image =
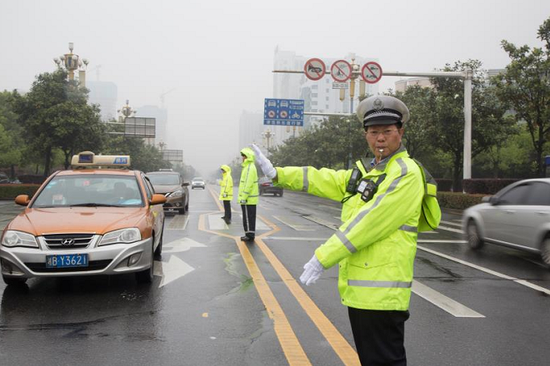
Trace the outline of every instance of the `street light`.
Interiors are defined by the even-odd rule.
[[[70,53],[62,55],[58,58],[57,57],[53,59],[54,63],[61,69],[63,68],[67,70],[68,74],[69,80],[74,80],[74,72],[79,69],[79,84],[81,87],[85,87],[86,76],[85,72],[89,63],[88,59],[83,59],[81,60],[79,55],[73,53],[74,46],[73,42],[69,42],[69,47]]]
[[[274,133],[272,133],[269,129],[267,130],[261,134],[262,136],[267,142],[266,147],[267,145],[267,149],[269,152],[270,146],[270,140],[273,136],[274,138]]]
[[[120,109],[116,111],[122,115],[120,116],[119,117],[119,121],[123,121],[128,117],[134,116],[137,111],[133,110],[129,105],[129,100],[126,100],[126,105]]]

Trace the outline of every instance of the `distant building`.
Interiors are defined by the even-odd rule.
[[[86,81],[86,87],[89,91],[88,100],[88,104],[98,104],[101,111],[101,118],[104,122],[116,118],[118,90],[117,85],[111,82],[93,81]]]
[[[167,125],[168,117],[167,110],[154,105],[146,105],[144,106],[135,108],[136,112],[136,117],[150,117],[156,119],[155,138],[154,143],[158,144],[161,143],[167,144]]]
[[[418,77],[414,78],[409,78],[400,80],[395,83],[395,91],[398,92],[405,92],[406,89],[411,86],[417,86],[424,87],[433,88],[433,84],[431,83],[430,78],[424,77]]]
[[[264,131],[263,120],[263,112],[255,112],[243,111],[240,117],[239,122],[239,149],[254,143],[259,145],[262,144],[262,132]]]

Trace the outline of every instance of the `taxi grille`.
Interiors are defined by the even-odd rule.
[[[92,241],[95,235],[91,234],[55,234],[53,235],[44,235],[44,239],[47,246],[51,249],[61,249],[65,250],[70,249],[81,249],[87,247]]]

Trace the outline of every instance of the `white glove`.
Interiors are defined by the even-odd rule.
[[[324,268],[314,254],[309,262],[305,264],[303,268],[305,269],[300,278],[301,283],[308,286],[315,283],[320,277],[324,270]]]
[[[277,176],[277,172],[270,160],[267,158],[255,144],[251,144],[251,147],[255,153],[256,159],[261,169],[266,176],[271,179],[275,178]]]
[[[241,200],[240,203],[241,205],[245,205],[247,202],[247,200]]]

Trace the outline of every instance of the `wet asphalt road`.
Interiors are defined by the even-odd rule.
[[[310,259],[314,249],[333,233],[339,214],[337,203],[286,191],[282,198],[266,196],[260,198],[258,234],[264,234],[262,243],[238,246],[234,238],[242,234],[238,206],[234,204],[233,223],[229,229],[222,224],[218,205],[209,190],[191,190],[190,213],[183,216],[167,216],[162,269],[152,286],[137,285],[132,275],[62,279],[33,279],[23,288],[12,288],[0,283],[0,364],[91,365],[101,364],[118,365],[152,364],[157,365],[270,365],[299,364],[305,360],[314,365],[344,365],[341,356],[317,326],[325,316],[350,347],[344,353],[353,353],[353,343],[346,310],[340,303],[336,288],[337,270],[332,267],[315,285],[307,287],[295,284],[304,263]],[[544,365],[550,363],[550,295],[527,286],[518,279],[550,291],[550,272],[535,255],[489,246],[478,252],[468,250],[459,233],[460,215],[447,212],[437,233],[421,234],[415,267],[415,279],[419,285],[411,299],[411,317],[406,324],[406,343],[409,365]],[[0,202],[0,228],[20,209],[10,202]],[[285,318],[292,333],[280,331]],[[318,309],[323,316],[312,314],[307,304]],[[294,333],[299,347],[287,342]],[[448,310],[446,304],[462,305]]]

